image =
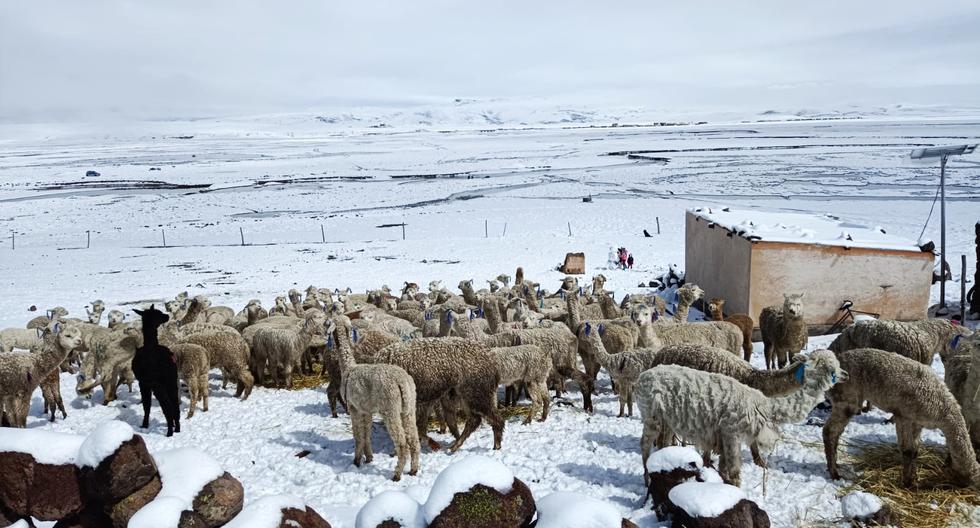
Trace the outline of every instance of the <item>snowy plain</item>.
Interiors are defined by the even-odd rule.
[[[451,107],[419,111],[274,115],[251,118],[158,121],[124,125],[0,124],[0,327],[23,326],[34,314],[26,308],[64,306],[76,317],[97,297],[111,309],[164,301],[182,290],[210,295],[213,304],[240,308],[253,297],[266,304],[290,288],[320,287],[362,289],[441,279],[451,289],[462,279],[483,281],[523,266],[528,276],[554,290],[562,275],[554,269],[568,251],[586,251],[588,276],[602,271],[618,298],[684,260],[684,210],[703,206],[827,213],[916,241],[935,196],[939,164],[909,162],[908,151],[923,146],[976,142],[980,135],[980,112],[893,108],[861,113],[768,113],[713,118],[702,124],[660,125],[703,121],[696,117],[657,118],[655,113],[614,113],[570,108],[517,116],[466,102]],[[439,471],[460,457],[477,453],[503,462],[541,498],[554,491],[571,491],[607,501],[642,527],[659,526],[645,498],[639,452],[640,418],[614,418],[619,406],[603,375],[593,415],[583,413],[577,391],[569,392],[569,406],[557,405],[546,423],[508,421],[502,451],[493,451],[489,427],[480,428],[456,455],[423,450],[419,476],[389,481],[395,459],[382,455],[360,470],[352,465],[353,443],[348,416],[330,419],[324,390],[283,391],[257,388],[248,401],[240,402],[212,375],[210,411],[184,421],[181,434],[166,439],[156,407],[149,432],[138,430],[154,453],[184,447],[201,448],[244,484],[247,502],[270,494],[303,497],[336,527],[352,527],[359,507],[381,491],[431,485]],[[768,512],[777,527],[841,518],[840,483],[827,478],[818,425],[785,425],[763,487],[763,471],[743,455],[742,490]],[[959,280],[958,254],[972,255],[973,226],[980,218],[980,159],[951,160],[947,180],[948,239],[954,279]],[[70,416],[51,425],[41,417],[40,392],[33,401],[28,427],[83,434],[114,418],[139,426],[138,394],[123,390],[110,406],[74,397],[75,378],[64,374],[61,385]],[[844,440],[895,443],[895,430],[878,411],[853,419]],[[632,271],[606,269],[609,247],[627,246],[637,259]],[[393,450],[383,427],[376,422],[372,440],[379,454]],[[939,241],[938,205],[924,236]],[[938,431],[925,431],[924,443],[943,443]],[[810,349],[827,345],[831,337],[811,339]],[[759,347],[752,363],[762,366]]]

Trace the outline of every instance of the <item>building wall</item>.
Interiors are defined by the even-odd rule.
[[[686,217],[685,273],[687,281],[698,285],[704,290],[706,299],[720,297],[726,300],[726,313],[747,313],[749,307],[751,243],[742,237],[730,236],[728,231],[722,227],[708,228],[709,222],[688,212]]]
[[[912,320],[925,318],[928,306],[934,257],[931,253],[912,252],[765,242],[753,242],[750,271],[751,293],[748,312],[756,319],[764,306],[782,304],[784,292],[806,292],[805,306],[807,324],[832,324],[839,316],[838,308],[844,300],[850,299],[854,304],[854,309],[878,313],[885,319]]]

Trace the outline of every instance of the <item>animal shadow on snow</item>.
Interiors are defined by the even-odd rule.
[[[633,455],[636,451],[636,447],[640,441],[639,437],[631,435],[624,436],[616,435],[604,432],[589,432],[582,436],[583,440],[594,442],[605,447]]]
[[[322,403],[310,403],[298,405],[294,407],[294,411],[305,414],[322,417],[324,416],[328,416],[327,420],[335,420],[329,417],[329,406],[321,402]],[[344,407],[338,403],[338,409],[337,407],[338,414],[344,414]]]
[[[352,436],[339,440],[331,439],[312,431],[291,431],[287,437],[278,438],[273,442],[294,449],[298,452],[305,450],[311,453],[304,459],[328,466],[338,473],[352,470],[352,463],[354,452],[354,441]],[[394,445],[383,426],[376,423],[372,427],[372,448],[375,458],[373,464],[364,464],[356,471],[387,476],[390,471],[377,463],[382,462],[394,452]]]
[[[563,463],[558,465],[558,469],[567,475],[593,485],[614,485],[624,488],[631,489],[642,498],[647,494],[643,486],[643,477],[639,473],[629,474],[613,468],[603,468],[593,464]],[[635,508],[638,500],[626,497],[616,496],[609,496],[605,498],[628,507]]]

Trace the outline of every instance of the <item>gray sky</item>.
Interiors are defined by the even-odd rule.
[[[845,105],[940,104],[980,106],[980,1],[843,1],[661,2],[497,1],[493,2],[381,1],[137,1],[123,0],[51,1],[12,0],[0,2],[0,120],[190,117],[309,110],[353,104],[395,106],[449,102],[453,98],[544,98],[597,105],[733,109],[833,108]]]

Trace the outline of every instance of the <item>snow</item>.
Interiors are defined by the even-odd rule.
[[[846,495],[841,499],[841,507],[843,516],[845,520],[862,519],[866,519],[879,511],[883,506],[882,501],[876,496],[872,494],[864,492],[854,492]]]
[[[694,449],[690,447],[678,446],[669,446],[652,453],[647,461],[647,471],[651,473],[664,472],[668,472],[677,468],[696,470],[702,468],[703,460],[700,454]]]
[[[110,420],[99,426],[85,439],[80,448],[75,462],[78,467],[98,467],[101,462],[112,454],[125,442],[133,438],[134,430],[129,424],[118,420]]]
[[[85,439],[84,436],[54,432],[45,430],[9,428],[0,428],[0,452],[16,452],[30,454],[37,463],[56,465],[73,464]]]
[[[306,505],[302,499],[288,495],[270,495],[262,497],[247,504],[240,513],[227,524],[225,528],[278,528],[282,520],[282,510],[289,508],[305,511]]]
[[[20,519],[7,527],[9,528],[30,528],[30,526],[27,521],[23,519]]]
[[[746,494],[740,488],[722,483],[685,482],[670,490],[668,497],[670,501],[693,517],[706,518],[715,517],[730,509],[741,500],[746,499]]]
[[[508,467],[497,460],[480,455],[471,455],[454,462],[440,472],[433,485],[424,506],[424,511],[426,522],[431,523],[451,502],[456,493],[467,491],[477,484],[481,484],[494,489],[503,494],[509,493],[512,489],[514,474]]]
[[[421,504],[415,500],[412,496],[405,492],[397,490],[388,490],[377,495],[365,504],[357,515],[355,528],[375,528],[387,519],[396,521],[404,528],[425,528],[426,523]]]
[[[789,212],[735,208],[728,206],[722,207],[700,207],[689,210],[698,217],[718,225],[747,239],[771,242],[801,243],[805,244],[899,250],[914,252],[920,252],[919,246],[904,237],[888,234],[880,226],[873,228],[843,220],[831,214],[818,215]]]
[[[652,291],[639,287],[684,261],[684,220],[687,209],[725,207],[833,215],[914,241],[919,235],[936,191],[938,167],[907,163],[906,143],[954,144],[977,134],[977,114],[893,114],[843,120],[762,122],[753,114],[697,126],[599,126],[606,117],[641,125],[658,112],[647,108],[643,113],[598,113],[582,128],[518,123],[531,114],[506,116],[513,123],[488,130],[475,119],[462,128],[417,127],[406,113],[392,128],[368,130],[353,119],[330,125],[309,115],[161,121],[113,126],[0,126],[0,308],[0,328],[21,327],[33,316],[59,304],[78,317],[95,297],[106,301],[107,311],[163,301],[184,290],[238,310],[255,297],[269,309],[275,296],[310,285],[358,291],[411,281],[426,288],[433,279],[454,291],[460,279],[486,280],[523,266],[527,277],[554,292],[563,275],[553,269],[569,251],[585,251],[587,278],[603,272],[617,298]],[[599,374],[594,414],[585,414],[574,382],[543,423],[507,419],[502,450],[491,452],[492,432],[484,423],[457,453],[422,451],[419,474],[393,484],[393,444],[379,421],[372,429],[374,463],[356,468],[349,415],[329,418],[324,388],[290,391],[257,387],[246,402],[234,398],[234,384],[223,390],[220,371],[211,372],[209,412],[182,421],[182,432],[169,438],[156,401],[144,431],[138,389],[120,388],[118,399],[103,407],[99,388],[90,401],[75,395],[76,378],[62,372],[61,392],[70,416],[50,424],[43,415],[40,390],[32,397],[27,430],[79,434],[78,444],[101,423],[119,419],[135,428],[153,454],[181,447],[203,448],[246,487],[246,506],[259,496],[286,494],[303,498],[336,528],[353,528],[359,507],[384,490],[403,489],[422,504],[441,469],[466,456],[480,453],[502,461],[540,498],[559,489],[601,499],[643,528],[660,527],[644,498],[640,417],[618,418],[619,404],[605,372]],[[770,515],[774,528],[792,528],[796,519],[830,521],[840,517],[842,492],[854,483],[828,479],[819,426],[828,414],[818,410],[805,422],[780,425],[781,439],[765,471],[753,464],[746,445],[742,449],[742,489]],[[947,165],[947,219],[947,235],[949,254],[972,254],[977,201],[977,154]],[[896,446],[895,428],[878,409],[852,419],[842,440],[842,460],[849,440]],[[608,247],[626,246],[637,260],[633,271],[604,269]],[[147,178],[178,185],[227,185],[223,190],[143,189],[136,184]],[[653,163],[608,152],[660,149],[669,162]],[[939,241],[938,205],[923,237]],[[926,428],[923,445],[945,446],[941,432]],[[825,348],[835,336],[813,336],[808,349]],[[399,229],[377,229],[377,225],[407,222],[405,241]],[[760,342],[750,362],[764,369]],[[454,440],[449,434],[430,434],[445,446]],[[939,380],[944,376],[939,358],[932,365]],[[92,230],[92,250],[86,250],[85,230]],[[89,169],[103,173],[100,178],[84,178]],[[240,246],[239,228],[243,229],[248,246]],[[16,250],[11,250],[10,231],[16,232]],[[165,228],[168,248],[160,247]]]
[[[164,528],[177,526],[181,511],[192,509],[193,501],[204,486],[222,475],[225,471],[215,460],[202,451],[184,447],[153,454],[161,479],[162,487],[156,498],[134,514],[129,524],[130,528]]]
[[[622,524],[622,516],[617,509],[607,502],[585,495],[573,492],[558,491],[550,494],[536,502],[538,521],[536,528],[620,528]]]

